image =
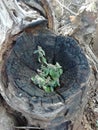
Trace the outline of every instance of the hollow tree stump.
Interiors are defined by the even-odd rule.
[[[68,37],[58,36],[47,29],[41,29],[33,33],[23,32],[17,39],[14,43],[14,45],[10,52],[10,53],[7,58],[3,67],[2,79],[4,79],[6,74],[6,81],[4,86],[7,99],[7,103],[15,110],[21,112],[25,117],[28,121],[28,124],[33,126],[34,125],[41,128],[46,129],[56,130],[60,128],[60,130],[68,130],[72,129],[72,127],[75,121],[76,120],[82,116],[83,109],[87,101],[87,97],[86,92],[88,91],[89,87],[88,85],[90,73],[90,69],[85,55],[75,39],[71,37]],[[40,67],[37,56],[34,53],[38,46],[41,46],[45,52],[46,53],[46,57],[49,63],[55,64],[57,61],[62,67],[64,72],[62,76],[61,75],[60,83],[61,85],[57,92],[47,93],[42,90],[37,86],[31,82],[31,79],[32,75],[36,74],[37,71]],[[78,115],[81,113],[81,116]]]
[[[20,23],[15,24],[14,32],[12,26],[9,34],[5,40],[5,42],[3,38],[0,47],[1,52],[0,53],[0,88],[1,94],[3,98],[9,106],[11,110],[12,115],[19,118],[17,126],[25,125],[24,127],[28,126],[35,127],[38,129],[51,130],[78,130],[81,119],[83,114],[84,108],[86,104],[88,99],[87,94],[91,88],[93,83],[91,85],[90,79],[95,79],[95,77],[92,78],[92,72],[89,64],[84,52],[79,45],[79,42],[70,36],[60,36],[47,29],[47,25],[46,20],[43,20],[38,23],[37,22],[29,24],[29,25],[25,22],[26,24]],[[46,54],[46,57],[49,63],[55,64],[55,62],[59,62],[59,63],[63,68],[64,72],[60,79],[60,83],[61,85],[59,89],[55,92],[51,93],[46,93],[37,86],[31,82],[31,78],[33,74],[36,74],[37,69],[41,67],[38,61],[37,56],[33,53],[37,48],[39,44],[44,50]],[[42,10],[44,12],[42,13],[48,20],[48,28],[53,29],[54,23],[51,10],[48,5],[48,3],[44,4],[46,0],[44,0],[41,2],[40,11]],[[19,12],[18,10],[15,12],[16,7],[19,9],[16,2],[15,0],[13,6],[14,10],[9,11],[9,16],[13,16],[13,13],[15,18],[22,13],[22,18],[25,13],[22,11]],[[16,34],[22,31],[22,33],[18,35],[17,39],[12,42]],[[24,17],[24,21],[28,18],[28,15],[26,14],[26,17]],[[20,120],[23,124],[18,124]],[[18,25],[20,28],[16,29]],[[0,4],[3,4],[2,0]],[[4,26],[6,24],[2,22]],[[26,0],[21,0],[27,2]],[[21,24],[24,25],[20,27]],[[49,14],[48,12],[49,9]],[[2,35],[5,36],[7,35]]]

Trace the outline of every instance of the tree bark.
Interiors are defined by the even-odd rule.
[[[96,40],[95,35],[93,35],[96,31],[97,9],[93,10],[91,7],[91,2],[86,1],[85,5],[84,5],[79,8],[77,13],[73,13],[73,11],[66,7],[67,5],[63,3],[63,0],[61,4],[56,0],[57,4],[59,3],[59,8],[63,8],[63,17],[58,15],[59,9],[57,10],[53,2],[45,0],[37,1],[17,0],[1,0],[0,3],[0,65],[0,88],[2,104],[0,108],[4,108],[3,113],[0,114],[1,120],[2,121],[3,116],[8,119],[6,122],[6,128],[4,128],[1,122],[0,126],[2,130],[7,130],[7,126],[10,129],[31,129],[59,130],[57,129],[66,130],[82,130],[84,129],[81,124],[86,104],[87,104],[89,95],[91,92],[96,90],[97,78],[97,68],[98,60],[92,50],[92,45]],[[74,80],[68,80],[71,78],[66,76],[70,75],[69,70],[67,75],[62,76],[65,81],[61,81],[75,90],[67,88],[67,90],[59,91],[57,93],[53,93],[53,95],[43,95],[42,99],[40,98],[42,94],[41,90],[36,90],[40,97],[37,94],[29,96],[32,90],[29,90],[29,87],[26,88],[28,93],[26,94],[22,91],[17,91],[19,90],[15,85],[16,79],[13,78],[17,73],[19,68],[15,68],[18,64],[18,60],[24,60],[24,62],[28,60],[28,54],[31,54],[29,49],[34,48],[37,44],[41,45],[45,48],[47,53],[47,57],[51,57],[51,59],[47,59],[51,62],[53,56],[52,51],[55,45],[56,50],[55,53],[55,59],[60,62],[61,58],[60,55],[68,58],[66,55],[69,56],[68,63],[66,60],[65,66],[65,70],[68,65],[72,77],[74,74],[79,75],[72,79]],[[73,70],[69,67],[71,62],[72,62],[71,58],[73,58],[75,63],[79,62],[79,66],[75,68],[77,71],[72,73]],[[67,44],[66,54],[63,54],[63,49],[59,50],[61,43],[63,47],[63,41]],[[30,76],[32,75],[30,69],[28,72],[28,67],[25,67],[25,70],[21,73],[25,72]],[[21,57],[23,55],[21,53],[25,54],[27,52],[26,57],[23,56],[24,59],[19,59],[15,57],[17,56]],[[16,69],[14,76],[11,71],[13,68]],[[97,1],[93,1],[96,3],[96,9],[97,7]],[[78,61],[74,58],[80,58]],[[66,17],[64,19],[64,12]],[[45,47],[44,46],[44,42],[46,42]],[[31,63],[30,61],[29,68],[30,68]],[[60,36],[61,33],[64,36]],[[67,37],[68,34],[71,37]],[[10,122],[11,125],[7,125]],[[56,17],[54,17],[54,12],[55,14]],[[22,77],[17,77],[17,79],[20,78]],[[67,52],[69,48],[69,53]],[[77,55],[75,54],[77,50]],[[67,23],[69,20],[69,24]]]

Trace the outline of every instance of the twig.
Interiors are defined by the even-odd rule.
[[[94,67],[96,71],[96,73],[98,73],[98,69],[96,65],[98,65],[98,61],[96,57],[88,45],[85,45],[86,49],[88,55],[86,55],[88,59],[92,64],[93,62]]]
[[[77,14],[64,5],[57,0],[56,0],[59,4],[60,6],[64,8],[72,14],[76,16]]]
[[[48,28],[52,30],[55,30],[54,15],[51,8],[49,3],[48,0],[40,0],[41,3],[44,10],[45,10],[48,21]]]
[[[14,126],[15,129],[27,129],[25,130],[30,129],[35,129],[33,130],[37,129],[41,130],[41,128],[37,127],[25,126]]]
[[[98,64],[98,60],[88,45],[84,45],[86,46],[87,53],[88,52],[96,64]]]

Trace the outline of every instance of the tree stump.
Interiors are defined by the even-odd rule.
[[[16,34],[13,30],[13,35],[9,34],[7,38],[3,41],[1,45],[0,60],[1,61],[0,68],[0,86],[1,94],[6,103],[4,104],[9,110],[11,114],[15,120],[14,129],[32,129],[55,130],[80,130],[79,126],[81,122],[85,106],[88,100],[88,96],[87,93],[92,89],[91,79],[95,80],[95,78],[90,65],[86,52],[81,48],[79,39],[78,41],[72,36],[63,36],[56,34],[53,30],[54,21],[52,13],[47,1],[44,5],[45,0],[41,2],[37,2],[37,4],[40,3],[38,7],[40,11],[42,11],[43,16],[44,16],[49,20],[39,20],[32,23],[26,24],[24,26],[23,22]],[[61,65],[64,71],[60,79],[60,87],[55,91],[51,93],[47,93],[43,90],[38,87],[38,86],[31,82],[32,75],[36,74],[41,65],[38,61],[38,55],[34,54],[34,52],[38,46],[42,47],[46,54],[47,62],[54,64],[57,62]],[[25,0],[24,0],[28,5],[32,5]],[[76,38],[77,34],[73,36],[75,36]],[[73,34],[75,33],[73,30]],[[48,12],[49,9],[49,14]],[[14,14],[15,16],[15,11]]]
[[[86,92],[88,91],[89,87],[87,83],[89,82],[90,70],[86,57],[83,52],[78,43],[74,38],[70,37],[58,36],[47,29],[41,29],[33,33],[31,32],[23,32],[17,39],[14,43],[14,45],[10,52],[10,53],[7,58],[3,67],[2,79],[4,79],[6,74],[6,81],[4,86],[6,92],[7,100],[8,98],[8,103],[13,109],[18,111],[22,113],[28,121],[29,125],[34,125],[38,127],[39,126],[44,129],[64,129],[68,130],[73,125],[75,120],[80,117],[78,116],[80,115],[76,113],[81,113],[82,116],[83,109],[87,101],[87,97]],[[57,92],[49,93],[47,93],[42,90],[32,83],[31,80],[32,75],[36,74],[37,71],[40,67],[37,57],[34,53],[38,46],[41,46],[45,52],[46,53],[46,57],[49,63],[55,64],[57,61],[62,67],[64,72],[62,76],[61,75],[60,83],[61,85]]]

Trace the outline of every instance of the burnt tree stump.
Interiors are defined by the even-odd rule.
[[[7,126],[12,130],[19,130],[23,129],[28,130],[36,129],[49,130],[84,130],[80,126],[83,115],[84,109],[88,101],[88,96],[92,89],[94,92],[97,82],[97,73],[98,73],[96,65],[98,64],[98,61],[96,57],[89,46],[92,42],[92,34],[95,30],[96,21],[97,17],[97,13],[92,13],[87,10],[87,2],[85,8],[78,10],[77,14],[65,7],[68,7],[59,5],[69,13],[68,15],[64,10],[65,17],[60,16],[58,21],[54,16],[54,13],[49,4],[54,2],[50,0],[12,0],[14,1],[6,0],[1,0],[0,3],[1,8],[0,9],[2,15],[0,15],[0,25],[1,29],[0,36],[0,96],[1,105],[0,103],[0,113],[1,121],[3,121],[2,118],[5,115],[6,122],[2,122],[8,125],[2,130],[8,129]],[[60,78],[60,86],[55,91],[51,93],[47,93],[41,89],[31,81],[31,77],[36,74],[41,65],[38,61],[38,55],[33,52],[38,49],[38,45],[42,47],[46,54],[47,62],[54,64],[57,62],[62,66],[64,72]],[[9,121],[11,125],[12,120],[13,124],[10,128]],[[70,16],[70,13],[75,15],[76,16]],[[4,126],[0,124],[0,129]],[[8,20],[6,23],[6,18]]]
[[[17,111],[21,112],[25,117],[28,121],[28,124],[33,126],[34,125],[40,128],[52,130],[68,130],[72,129],[72,127],[75,121],[76,120],[82,116],[83,109],[85,105],[87,102],[87,97],[86,92],[87,92],[89,88],[88,83],[89,82],[90,70],[88,62],[85,55],[83,51],[80,47],[77,41],[73,38],[68,36],[66,37],[62,36],[58,36],[47,29],[40,29],[34,33],[30,32],[24,32],[18,37],[14,43],[14,45],[10,52],[10,53],[7,58],[5,63],[2,75],[2,79],[4,79],[6,74],[6,81],[4,85],[4,86],[8,100],[7,101],[9,105]],[[38,61],[38,55],[33,54],[36,49],[37,51],[37,46],[41,46],[45,52],[46,53],[46,57],[49,63],[55,64],[57,61],[62,67],[64,72],[62,76],[61,77],[60,82],[61,86],[57,90],[57,92],[47,93],[31,82],[31,78],[33,74],[36,74],[37,69],[40,68],[40,64]]]

